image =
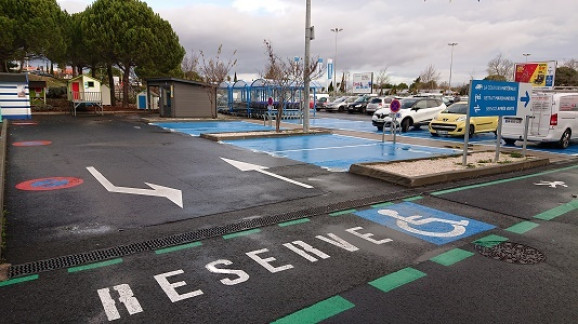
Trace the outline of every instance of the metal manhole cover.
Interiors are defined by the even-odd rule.
[[[524,264],[536,264],[542,262],[545,258],[544,254],[535,248],[523,244],[512,242],[504,242],[493,246],[475,245],[475,250],[480,254],[486,257],[492,258],[494,259],[511,263]]]

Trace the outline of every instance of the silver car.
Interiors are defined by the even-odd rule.
[[[392,103],[393,97],[376,97],[371,99],[368,104],[366,108],[366,113],[371,115],[372,114],[379,109],[384,108],[389,108],[391,101]]]
[[[326,108],[326,111],[337,111],[341,112],[346,110],[348,105],[354,101],[357,97],[353,96],[344,96],[336,99],[328,104]]]

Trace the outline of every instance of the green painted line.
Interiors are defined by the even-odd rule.
[[[311,306],[272,322],[272,324],[297,324],[318,323],[356,306],[355,305],[341,296],[334,296]]]
[[[101,262],[86,265],[68,268],[68,273],[70,273],[88,270],[104,267],[116,264],[122,263],[124,259],[120,258],[116,258],[116,259],[109,260]]]
[[[553,173],[558,172],[566,171],[571,169],[578,168],[578,165],[573,166],[552,170],[542,172],[523,176],[506,179],[503,179],[489,182],[480,184],[472,185],[456,188],[438,191],[436,192],[432,192],[431,195],[441,195],[449,193],[471,189],[494,185],[497,184],[505,183],[522,179],[525,179],[544,175]]]
[[[492,234],[485,237],[484,237],[472,242],[473,244],[480,245],[486,247],[492,247],[502,243],[508,241],[508,238],[497,235]]]
[[[534,216],[534,218],[536,218],[544,220],[551,220],[562,215],[574,210],[578,208],[578,198],[577,200],[573,200],[566,204],[562,205],[559,206]]]
[[[415,197],[411,197],[404,199],[403,200],[403,201],[408,202],[414,201],[418,200],[423,199],[423,196],[413,196]]]
[[[430,259],[432,261],[445,266],[450,266],[465,259],[474,255],[474,253],[457,248],[451,250]]]
[[[401,286],[405,284],[409,283],[426,276],[426,274],[418,270],[409,267],[398,271],[382,277],[368,283],[383,292],[388,292]]]
[[[539,226],[539,224],[528,221],[523,221],[521,222],[516,224],[504,230],[515,233],[522,234],[531,230],[538,226]]]
[[[279,223],[278,226],[283,227],[291,226],[300,224],[309,222],[311,220],[308,218],[301,218],[303,219],[299,219],[282,223]]]
[[[384,202],[386,203],[382,203],[371,205],[372,208],[378,208],[394,205],[394,203],[392,202]]]
[[[184,244],[166,248],[155,250],[155,254],[159,255],[160,254],[169,253],[182,250],[200,246],[202,245],[202,242],[191,242],[193,243]]]
[[[253,229],[239,232],[228,234],[223,236],[223,239],[227,240],[243,236],[251,235],[252,234],[261,232],[261,229],[256,228],[258,229]]]
[[[358,210],[354,209],[348,209],[350,210],[345,210],[337,212],[331,213],[328,215],[333,217],[336,216],[341,216],[343,215],[355,213]]]
[[[0,282],[0,287],[12,285],[17,284],[24,282],[36,280],[40,277],[37,275],[31,275],[29,276],[21,277],[7,280],[5,281]]]

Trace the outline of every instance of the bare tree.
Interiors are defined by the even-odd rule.
[[[181,66],[184,75],[184,79],[188,80],[192,80],[201,81],[202,79],[199,73],[199,54],[193,51],[189,54],[184,56]]]
[[[565,60],[561,65],[560,67],[567,67],[578,71],[578,60],[574,59],[568,59],[570,60]]]
[[[280,132],[280,125],[286,100],[290,97],[292,88],[296,86],[302,86],[304,82],[304,64],[299,60],[292,58],[281,58],[274,52],[271,41],[264,40],[267,58],[268,59],[265,71],[264,78],[269,80],[273,84],[278,102],[276,121],[276,132]],[[309,69],[310,73],[309,79],[315,79],[320,77],[324,73],[318,67],[318,56],[310,59]],[[308,114],[309,98],[304,98],[305,107],[302,107]]]
[[[218,48],[216,56],[212,58],[207,59],[203,51],[200,51],[200,56],[202,60],[202,64],[199,68],[203,81],[207,83],[210,89],[208,93],[211,106],[213,108],[215,107],[216,103],[217,90],[220,85],[226,78],[231,70],[236,64],[237,60],[232,58],[225,62],[221,59],[222,49],[222,44]],[[213,112],[213,118],[216,118],[216,109],[211,109]],[[235,56],[237,51],[235,50],[231,56]]]
[[[420,77],[420,82],[427,87],[429,86],[429,88],[433,90],[437,85],[437,83],[440,78],[440,72],[437,71],[434,65],[429,65],[425,70],[421,72]]]
[[[390,82],[390,78],[387,72],[388,68],[389,67],[385,67],[382,69],[376,74],[375,83],[376,86],[379,87],[379,96],[383,95],[383,88],[386,84]]]
[[[503,57],[503,56],[500,52],[496,57],[488,62],[488,67],[487,69],[488,75],[493,77],[494,80],[496,75],[499,79],[512,80],[513,76],[513,69],[514,65],[512,61],[508,59]]]

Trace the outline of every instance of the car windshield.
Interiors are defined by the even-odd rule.
[[[420,98],[406,98],[401,101],[401,108],[403,109],[407,109],[412,107],[419,99]]]
[[[373,104],[378,104],[382,102],[382,98],[374,98],[369,102]]]
[[[333,101],[331,102],[335,103],[339,103],[345,101],[346,98],[344,97],[340,97],[338,98],[337,98]]]
[[[354,103],[361,103],[365,101],[365,98],[363,97],[357,97],[359,98],[355,99]]]
[[[461,114],[467,114],[468,106],[468,104],[464,103],[457,103],[448,107],[444,112],[444,113]]]

